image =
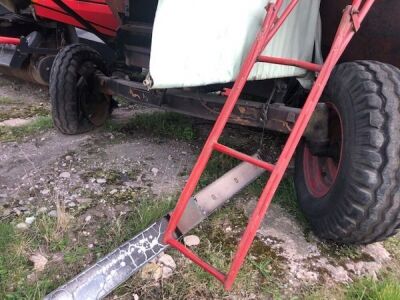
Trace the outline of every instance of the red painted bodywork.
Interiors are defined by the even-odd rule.
[[[107,4],[105,0],[93,0],[89,1],[69,0],[64,0],[65,4],[66,4],[84,19],[89,22],[102,34],[111,37],[116,37],[116,31],[119,26],[119,22],[115,17]],[[32,2],[35,12],[38,17],[55,21],[75,26],[80,28],[85,29],[83,25],[69,15],[55,3],[51,0],[34,0]]]

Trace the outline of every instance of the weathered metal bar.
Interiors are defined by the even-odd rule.
[[[142,232],[106,256],[61,287],[49,294],[45,299],[50,300],[74,300],[83,299],[87,300],[96,299],[102,299],[158,255],[168,247],[162,242],[164,232],[168,223],[168,215],[152,225]],[[248,163],[242,163],[230,171],[199,192],[190,200],[190,204],[186,210],[181,221],[178,226],[180,233],[185,234],[214,212],[218,208],[260,176],[265,171]],[[254,156],[258,158],[258,154]]]
[[[213,121],[217,119],[226,100],[226,97],[214,94],[207,94],[184,91],[175,89],[163,91],[148,90],[143,84],[131,81],[109,77],[102,75],[98,75],[99,86],[102,92],[111,95],[121,96],[129,100],[146,105],[153,106],[195,117]],[[262,128],[287,134],[290,133],[300,113],[301,109],[287,106],[278,103],[269,105],[266,116],[265,111],[266,108],[264,103],[239,99],[229,119],[230,123],[246,126]],[[319,103],[304,136],[320,136],[323,131],[328,128],[327,110],[325,104]]]

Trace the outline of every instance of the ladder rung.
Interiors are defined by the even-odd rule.
[[[250,163],[256,166],[264,169],[270,172],[272,172],[275,166],[274,165],[253,157],[242,153],[233,149],[218,143],[214,144],[214,146],[215,150],[243,161]]]
[[[218,270],[206,262],[201,259],[193,252],[188,248],[185,247],[182,243],[177,240],[173,239],[167,241],[175,248],[202,268],[214,276],[220,281],[221,281],[223,284],[226,278],[226,275],[222,273]]]
[[[293,66],[301,68],[315,72],[320,72],[322,68],[322,65],[312,63],[304,61],[302,61],[291,59],[274,57],[266,56],[259,56],[257,60],[259,62],[275,64]]]

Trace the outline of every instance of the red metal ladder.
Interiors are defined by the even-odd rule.
[[[260,31],[244,63],[232,89],[228,93],[228,98],[209,136],[172,214],[164,237],[164,241],[178,250],[188,258],[214,276],[223,283],[226,290],[230,290],[250,248],[260,224],[264,217],[268,208],[300,141],[333,70],[339,59],[372,6],[376,0],[353,0],[351,5],[346,7],[330,52],[324,64],[320,65],[297,60],[262,56],[263,51],[296,6],[300,0],[291,0],[279,16],[284,0],[277,0],[273,3],[269,3],[266,8],[267,14]],[[228,273],[224,274],[200,258],[193,252],[176,239],[174,235],[180,220],[204,170],[214,150],[257,166],[271,172],[270,176],[254,210],[237,249]],[[295,66],[308,70],[319,73],[315,82],[278,160],[276,165],[254,158],[223,145],[218,142],[221,135],[251,72],[254,64],[259,62]]]

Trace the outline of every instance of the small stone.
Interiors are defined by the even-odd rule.
[[[89,244],[88,247],[90,249],[94,248],[94,244]]]
[[[32,284],[36,282],[37,282],[38,278],[38,274],[34,272],[32,273],[27,275],[27,279],[28,283]]]
[[[152,275],[154,281],[156,281],[160,280],[163,276],[163,267],[159,266],[158,267]]]
[[[185,151],[180,152],[184,155],[187,155],[187,152]]]
[[[116,189],[114,189],[110,191],[110,194],[113,195],[117,193],[119,191]]]
[[[132,296],[133,300],[139,300],[139,296],[136,294],[132,294]]]
[[[91,202],[93,200],[90,198],[77,198],[76,201],[80,204],[86,204]]]
[[[71,161],[72,160],[72,156],[68,155],[64,158],[68,161]]]
[[[152,168],[151,171],[155,177],[156,175],[157,177],[158,172],[159,174],[159,169],[157,168]]]
[[[55,210],[53,210],[49,212],[48,215],[50,217],[57,218],[57,211]]]
[[[104,184],[108,181],[104,178],[99,178],[95,180],[97,181],[96,182],[100,184]]]
[[[85,217],[85,222],[87,223],[91,221],[92,217],[93,216],[89,215]]]
[[[163,279],[167,279],[173,275],[173,270],[171,268],[163,266],[162,269],[162,277]]]
[[[189,235],[189,236],[184,237],[184,244],[189,247],[192,246],[196,246],[200,244],[200,240],[198,236],[193,235]]]
[[[34,270],[38,272],[42,272],[45,268],[46,265],[48,261],[47,258],[40,253],[36,253],[29,257],[29,259],[32,263],[33,261],[34,266]]]
[[[158,263],[164,266],[168,267],[172,269],[176,269],[176,264],[174,260],[170,255],[166,254],[164,254],[158,258]]]
[[[170,161],[173,159],[172,155],[169,155],[168,158],[169,162]]]
[[[344,283],[351,282],[351,278],[349,277],[348,273],[342,266],[338,266],[336,267],[332,265],[329,265],[325,266],[325,268],[330,274],[330,275],[334,281],[340,283]]]
[[[58,176],[61,178],[70,178],[71,176],[72,175],[68,172],[63,172]]]
[[[27,225],[29,224],[24,223],[20,223],[16,225],[16,229],[19,230],[23,231],[27,230],[29,226]]]
[[[43,189],[45,190],[41,190],[40,193],[43,195],[47,195],[51,192],[50,191],[49,189]]]
[[[33,216],[29,217],[28,216],[25,220],[25,223],[29,225],[30,225],[35,221],[35,217]]]
[[[11,209],[4,209],[3,212],[3,216],[5,217],[9,216],[12,212]]]
[[[22,212],[17,208],[13,208],[14,213],[18,216],[20,216]]]
[[[232,229],[229,225],[227,228],[226,226],[225,232],[230,233],[228,232],[232,232]]]
[[[22,212],[28,211],[28,208],[25,206],[20,206],[15,209],[17,209]]]
[[[68,204],[68,208],[69,207],[71,208],[76,207],[76,203],[74,202],[69,202]]]
[[[62,262],[64,258],[64,254],[61,252],[57,252],[59,253],[54,253],[52,256],[52,262]]]

